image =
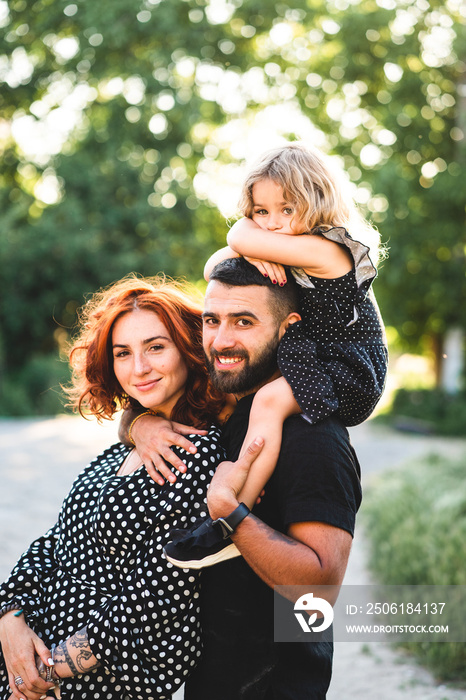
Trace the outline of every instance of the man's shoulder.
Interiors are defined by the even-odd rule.
[[[286,530],[290,523],[296,522],[319,521],[347,531],[353,536],[355,517],[361,501],[360,469],[357,457],[352,447],[346,427],[336,418],[332,417],[315,424],[311,424],[300,416],[293,416],[285,423],[280,453],[273,476],[269,482],[280,518]]]
[[[351,444],[350,437],[347,429],[337,417],[331,416],[317,423],[310,424],[302,415],[294,415],[287,419],[284,424],[281,448],[277,468],[284,467],[288,470],[292,464],[294,470],[300,471],[305,464],[313,464],[315,469],[331,467],[332,472],[338,471],[342,468],[353,472],[359,476],[360,472],[359,464],[354,450]]]

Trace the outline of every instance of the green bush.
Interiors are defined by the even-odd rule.
[[[52,356],[36,356],[20,370],[2,379],[0,386],[0,415],[9,417],[24,416],[53,415],[64,412],[66,400],[62,391],[60,385],[68,382],[70,377],[68,364]]]
[[[378,580],[385,585],[466,585],[466,483],[464,479],[464,460],[449,461],[433,455],[425,461],[408,465],[404,470],[391,471],[378,478],[366,496],[363,513],[369,539],[370,553],[370,566]],[[457,643],[402,643],[403,647],[408,649],[425,663],[442,679],[466,679],[466,645]]]
[[[466,393],[462,392],[453,395],[439,389],[423,389],[419,390],[401,389],[395,393],[389,416],[392,423],[399,427],[406,427],[447,436],[464,436],[466,423]]]

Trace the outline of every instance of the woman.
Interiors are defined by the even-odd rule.
[[[200,652],[197,575],[173,567],[161,554],[171,529],[188,526],[206,512],[205,493],[214,470],[222,456],[216,423],[223,401],[210,387],[203,360],[201,306],[179,285],[160,278],[143,280],[130,277],[95,295],[85,306],[80,321],[80,334],[69,355],[74,373],[73,386],[67,391],[81,414],[85,408],[99,418],[111,418],[118,409],[140,405],[167,418],[196,427],[190,439],[198,449],[194,455],[175,448],[188,467],[174,482],[155,483],[144,469],[136,451],[118,442],[94,460],[78,477],[64,503],[56,525],[27,549],[0,590],[0,698],[39,699],[51,688],[64,699],[169,699],[197,662]]]

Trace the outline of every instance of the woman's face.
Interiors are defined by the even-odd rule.
[[[115,322],[112,335],[113,361],[115,375],[125,393],[136,400],[143,406],[160,412],[167,417],[170,417],[172,409],[184,391],[188,373],[187,367],[179,351],[166,328],[156,313],[148,310],[137,309],[122,316]]]

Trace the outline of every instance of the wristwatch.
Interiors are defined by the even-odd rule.
[[[221,517],[213,521],[212,520],[212,525],[219,525],[223,539],[227,539],[230,535],[234,533],[237,527],[241,522],[250,513],[250,509],[243,503],[240,503],[236,509],[234,509],[230,515],[225,517]]]

